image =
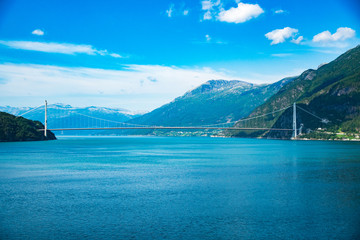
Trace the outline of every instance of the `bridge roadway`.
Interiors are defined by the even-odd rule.
[[[86,130],[137,130],[143,130],[148,129],[155,130],[159,129],[164,130],[207,130],[205,129],[212,130],[265,130],[286,131],[293,131],[293,129],[270,128],[246,128],[226,127],[201,127],[203,126],[197,127],[178,127],[176,126],[172,127],[156,126],[152,126],[154,127],[148,126],[150,127],[118,127],[90,128],[67,128],[51,129],[47,129],[47,130],[51,131],[55,131]],[[44,131],[45,129],[40,129],[37,131]]]

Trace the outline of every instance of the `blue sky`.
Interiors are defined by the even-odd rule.
[[[355,0],[327,0],[309,1],[274,0],[242,1],[235,0],[177,1],[166,0],[152,1],[35,1],[4,0],[0,2],[0,105],[23,106],[38,106],[47,98],[50,103],[61,102],[77,106],[91,105],[126,108],[132,110],[148,111],[168,102],[176,97],[210,79],[237,79],[257,83],[268,83],[277,81],[284,77],[296,75],[309,68],[314,68],[323,63],[333,60],[340,54],[360,43],[358,36],[360,29],[359,3]]]

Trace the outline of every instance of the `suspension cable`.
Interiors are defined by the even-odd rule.
[[[200,126],[208,127],[213,126],[224,125],[236,123],[238,121],[230,121],[232,122],[220,123],[214,124],[202,125]]]
[[[282,108],[278,110],[272,111],[272,112],[256,116],[242,119],[235,121],[228,122],[224,123],[210,124],[206,125],[202,125],[200,126],[207,127],[208,127],[220,125],[225,125],[234,124],[238,122],[242,122],[245,121],[262,117],[273,114],[278,112],[283,111],[291,107],[293,105],[291,105],[284,108]],[[129,123],[122,122],[95,117],[80,113],[74,112],[73,113],[75,114],[87,117],[91,119],[95,119],[97,120],[115,123],[120,124],[130,125],[134,126],[143,127],[149,127],[153,125],[145,125]],[[40,106],[20,115],[21,116],[30,112],[40,107],[44,106],[45,105],[42,105]],[[322,120],[324,120],[316,116],[309,112],[308,113]],[[307,112],[307,111],[301,108],[302,110]]]
[[[206,125],[200,125],[205,127],[208,126],[212,126],[223,125],[235,123],[249,120],[265,116],[279,112],[287,109],[291,107],[291,106],[291,105],[284,108],[274,111],[269,113],[256,116],[243,119],[237,120],[238,121],[233,121],[225,123],[212,124]]]
[[[44,106],[45,105],[41,105],[37,107],[29,110],[28,111],[17,116],[18,117],[20,117],[33,111],[39,108]]]
[[[105,121],[110,122],[121,124],[124,124],[136,126],[140,126],[144,127],[151,126],[149,125],[143,125],[128,123],[122,122],[111,120],[109,120],[101,118],[95,117],[80,113],[72,112],[75,114],[84,116],[90,118],[94,119],[101,120]]]
[[[287,109],[291,107],[291,106],[291,105],[284,108],[268,113],[252,117],[238,120],[237,122],[240,122],[253,119],[265,116],[279,112]]]
[[[322,122],[324,119],[319,117],[312,113],[298,106],[295,106],[298,108],[311,115],[315,117],[316,118],[320,119]]]

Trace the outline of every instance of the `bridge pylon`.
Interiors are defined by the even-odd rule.
[[[47,100],[45,100],[45,112],[44,127],[44,136],[47,137]]]
[[[296,139],[297,137],[297,127],[296,129],[297,125],[296,112],[296,102],[294,102],[293,105],[293,139]]]

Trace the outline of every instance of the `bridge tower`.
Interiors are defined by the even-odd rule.
[[[293,138],[296,139],[297,137],[297,131],[296,126],[297,128],[296,117],[296,104],[294,101],[293,106]]]
[[[44,132],[44,136],[47,137],[47,100],[45,100],[45,116],[44,125],[45,127]]]

